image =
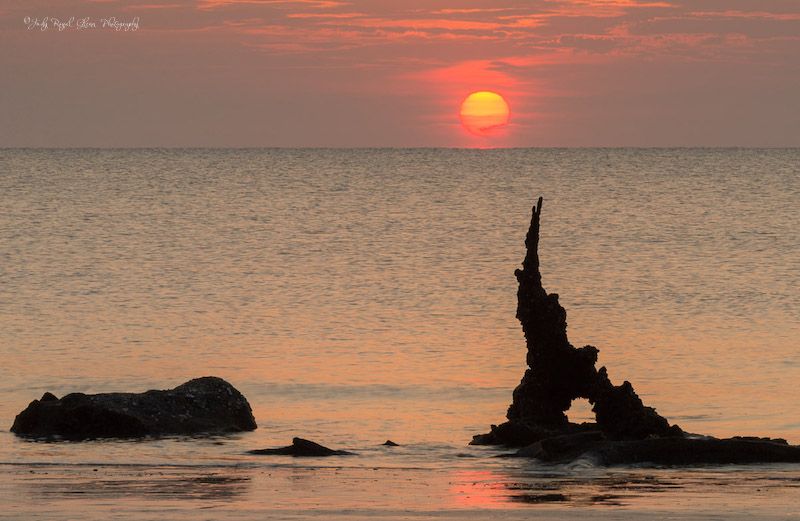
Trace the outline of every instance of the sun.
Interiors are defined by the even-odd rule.
[[[489,136],[499,129],[507,125],[510,113],[508,103],[500,94],[490,91],[477,91],[468,95],[461,104],[460,115],[462,124],[466,130],[475,135],[484,137]]]

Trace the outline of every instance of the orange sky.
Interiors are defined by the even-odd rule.
[[[800,4],[795,0],[456,0],[394,2],[370,0],[10,0],[0,5],[0,146],[728,146],[800,146]],[[461,127],[458,115],[461,100],[476,89],[500,92],[509,102],[512,117],[506,132],[487,138],[472,136]],[[76,20],[87,17],[96,23],[111,16],[123,22],[139,17],[139,30],[75,29]],[[72,28],[28,28],[24,19],[75,18]]]

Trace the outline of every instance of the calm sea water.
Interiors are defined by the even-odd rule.
[[[646,403],[690,432],[778,436],[800,444],[800,150],[545,150],[264,150],[0,150],[0,467],[0,502],[11,517],[59,519],[71,512],[101,519],[120,511],[128,518],[193,518],[197,508],[218,509],[214,516],[249,519],[271,512],[291,517],[462,516],[491,506],[524,516],[532,509],[559,517],[564,507],[580,506],[603,519],[629,512],[681,511],[691,517],[717,511],[787,518],[800,500],[800,468],[790,466],[678,469],[555,468],[492,458],[495,451],[465,446],[473,435],[500,421],[524,369],[525,345],[515,314],[516,284],[513,272],[524,256],[524,239],[534,198],[545,195],[540,248],[544,284],[567,308],[571,343],[596,345],[613,381],[630,380]],[[43,393],[127,391],[168,388],[203,374],[225,377],[248,397],[260,427],[255,433],[201,440],[170,439],[139,442],[33,443],[7,433],[16,413]],[[246,449],[287,444],[295,434],[362,454],[346,461],[265,460],[242,454]],[[576,403],[573,419],[589,418],[587,405]],[[404,445],[395,451],[377,446],[388,438]]]

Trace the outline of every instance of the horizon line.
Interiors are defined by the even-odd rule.
[[[617,146],[530,146],[496,147],[433,146],[0,146],[0,150],[458,150],[481,151],[516,150],[621,150],[625,149],[646,150],[793,150],[800,149],[800,145],[619,145]]]

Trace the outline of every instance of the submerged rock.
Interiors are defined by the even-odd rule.
[[[152,390],[142,393],[107,393],[90,395],[79,393],[68,394],[60,399],[48,392],[39,400],[35,400],[15,418],[11,431],[19,436],[39,438],[60,438],[70,440],[81,440],[99,438],[131,438],[148,436],[210,434],[225,433],[254,430],[257,426],[249,404],[243,395],[225,380],[215,377],[204,377],[191,380],[171,390]]]
[[[589,345],[579,348],[572,347],[567,338],[566,310],[558,303],[558,294],[548,294],[542,285],[539,267],[538,247],[542,198],[539,199],[533,211],[530,227],[525,242],[527,250],[522,269],[514,271],[519,284],[517,296],[517,316],[522,326],[527,346],[527,368],[519,386],[513,391],[513,400],[507,412],[508,421],[498,426],[492,425],[489,433],[474,436],[471,444],[525,447],[514,455],[555,462],[587,457],[602,465],[649,462],[665,464],[786,462],[800,461],[800,447],[790,446],[783,440],[738,437],[727,439],[688,436],[676,425],[672,425],[653,408],[645,406],[629,382],[613,385],[604,366],[597,370],[598,348]],[[577,398],[588,399],[596,416],[596,423],[577,425],[569,422],[565,413]]]
[[[292,441],[292,445],[280,448],[251,450],[247,453],[258,455],[289,455],[297,457],[321,457],[341,455],[354,455],[354,453],[342,450],[335,450],[306,439],[295,437]]]
[[[491,425],[489,433],[475,435],[469,445],[502,445],[512,447],[522,447],[527,446],[540,440],[564,434],[597,429],[595,424],[578,425],[571,423],[555,428],[549,428],[534,424],[528,425],[520,421],[508,421],[499,425]]]
[[[640,440],[610,440],[600,431],[569,434],[544,439],[523,448],[510,456],[531,457],[549,463],[562,463],[584,458],[599,465],[639,464],[646,463],[661,465],[734,464],[793,462],[800,463],[800,447],[788,445],[785,441],[780,439],[735,437],[726,439],[719,439],[711,437],[657,437]]]
[[[514,456],[535,458],[547,462],[558,462],[566,460],[571,460],[581,456],[589,450],[596,447],[606,439],[601,431],[588,431],[586,432],[560,435],[543,439],[525,447],[516,452]]]

